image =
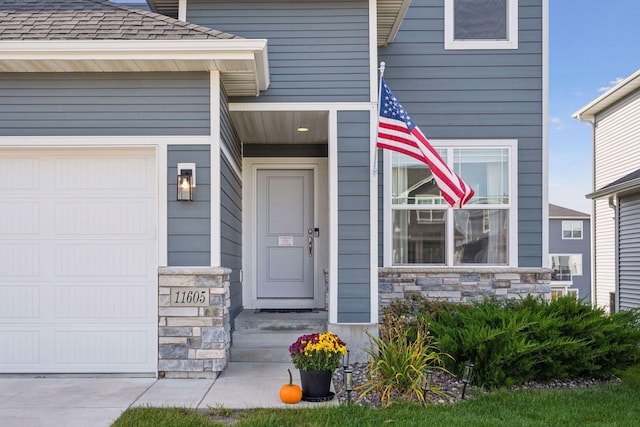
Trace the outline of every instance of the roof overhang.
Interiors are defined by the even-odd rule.
[[[637,192],[640,188],[640,177],[629,181],[622,182],[616,185],[609,185],[602,188],[586,195],[586,198],[591,199],[600,199],[607,198],[611,196],[619,196],[630,193]]]
[[[625,79],[596,99],[584,107],[573,114],[573,117],[581,120],[586,119],[592,119],[602,111],[640,88],[640,69],[633,74]]]
[[[410,5],[411,0],[377,0],[377,42],[378,46],[385,46],[393,41]],[[176,18],[178,18],[178,10],[179,0],[148,0],[147,2],[150,6],[151,10],[155,12]]]
[[[220,71],[221,80],[229,96],[258,96],[260,91],[268,89],[270,81],[267,48],[267,39],[204,39],[202,40],[37,40],[3,41],[0,45],[0,72],[161,72]]]

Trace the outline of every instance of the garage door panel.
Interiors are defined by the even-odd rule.
[[[21,369],[26,371],[36,369],[41,362],[40,353],[41,334],[39,330],[24,330],[6,331],[0,330],[0,340],[3,344],[0,348],[0,366],[6,365],[15,369],[8,369],[9,372],[16,372],[16,369]]]
[[[55,315],[58,320],[68,319],[97,320],[110,319],[124,322],[134,319],[146,319],[149,315],[149,308],[147,303],[152,296],[148,295],[149,285],[130,284],[105,286],[92,286],[88,283],[74,286],[57,286],[55,292]]]
[[[23,284],[8,284],[0,286],[0,317],[6,321],[11,319],[15,322],[22,322],[28,320],[32,321],[41,317],[40,302],[40,286],[35,285],[27,286]]]
[[[18,201],[12,202],[0,202],[0,236],[6,236],[8,237],[22,235],[38,235],[40,232],[40,205],[38,202]]]
[[[6,241],[0,244],[0,261],[0,283],[7,281],[12,281],[16,278],[31,278],[40,276],[40,249],[41,245],[37,243],[22,243],[15,241]]]
[[[99,190],[106,195],[121,194],[124,190],[129,195],[136,195],[136,191],[141,194],[146,195],[146,191],[149,187],[151,180],[147,157],[112,156],[108,158],[98,155],[88,154],[84,156],[73,158],[55,158],[55,187],[63,196],[66,191],[92,191]]]
[[[55,236],[61,238],[81,235],[86,237],[97,236],[112,238],[121,238],[125,236],[129,239],[136,237],[147,238],[156,230],[148,221],[150,209],[154,209],[152,203],[138,200],[124,200],[108,202],[102,201],[89,200],[82,202],[57,202],[55,206]]]
[[[24,190],[38,190],[41,182],[40,163],[40,158],[28,158],[23,155],[9,153],[8,155],[0,157],[0,189],[7,194],[24,194]]]
[[[72,365],[73,370],[80,370],[82,365],[149,364],[148,337],[149,332],[142,330],[118,331],[96,329],[92,330],[69,330],[55,331],[55,365]]]
[[[55,273],[57,277],[148,277],[149,271],[147,263],[149,252],[146,244],[88,243],[66,243],[55,245],[55,258],[56,262]]]

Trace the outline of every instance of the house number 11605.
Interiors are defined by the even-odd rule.
[[[171,306],[209,306],[209,293],[208,289],[194,290],[189,290],[182,288],[171,288]]]

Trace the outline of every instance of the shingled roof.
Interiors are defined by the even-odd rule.
[[[548,204],[549,214],[549,218],[568,218],[585,219],[589,219],[590,215],[585,213],[574,210],[568,208],[553,204]]]
[[[232,39],[241,37],[218,31],[202,26],[191,24],[162,15],[103,0],[0,0],[0,40],[6,41],[31,40],[155,40],[208,39]]]

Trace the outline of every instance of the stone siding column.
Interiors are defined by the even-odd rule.
[[[225,369],[229,360],[230,336],[230,326],[229,309],[230,305],[229,282],[230,269],[219,267],[160,267],[159,272],[159,290],[158,371],[160,377],[171,378],[214,378]]]

